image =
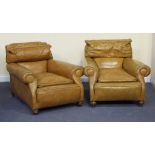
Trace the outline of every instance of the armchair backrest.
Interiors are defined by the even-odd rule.
[[[6,46],[6,59],[7,63],[17,63],[22,66],[25,67],[30,70],[34,73],[43,72],[47,71],[47,60],[52,58],[52,54],[50,49],[51,47],[52,46],[44,42],[28,42],[26,43],[17,43],[11,44]]]
[[[126,58],[132,58],[132,49],[131,44],[132,40],[130,39],[118,39],[116,40],[86,40],[85,53],[85,57],[89,57],[93,59],[96,63],[99,68],[120,68],[122,67],[123,59]]]

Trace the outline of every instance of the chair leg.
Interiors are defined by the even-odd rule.
[[[89,103],[92,105],[90,106],[95,107],[96,105],[96,103],[97,102],[93,101]]]
[[[13,98],[15,95],[13,91],[11,91],[11,94]]]
[[[82,100],[81,102],[80,100],[77,104],[78,106],[82,106],[83,104]]]
[[[40,110],[36,109],[31,110],[33,111],[33,115],[34,113],[35,115],[39,113],[39,111]]]
[[[142,101],[139,101],[139,105],[144,105],[144,100],[140,100]]]

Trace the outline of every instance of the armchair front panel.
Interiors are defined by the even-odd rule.
[[[81,89],[78,85],[74,84],[68,84],[66,85],[61,85],[53,86],[38,88],[36,94],[37,94],[37,98],[38,104],[40,108],[52,107],[65,104],[74,103],[78,102],[81,96]]]
[[[141,99],[142,87],[140,82],[119,82],[115,83],[111,82],[112,83],[96,83],[95,86],[95,95],[94,99],[97,101],[139,101]]]

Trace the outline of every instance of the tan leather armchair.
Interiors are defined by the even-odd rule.
[[[139,101],[140,105],[144,103],[145,91],[145,83],[144,78],[150,74],[150,68],[142,63],[138,61],[132,59],[132,54],[131,39],[125,39],[123,40],[87,40],[85,48],[85,58],[86,62],[85,71],[85,75],[89,77],[90,93],[90,99],[91,105],[95,105],[97,101],[115,101],[119,100],[126,101],[126,100],[133,101]]]
[[[55,60],[53,60],[52,55],[50,49],[52,45],[42,42],[30,42],[28,43],[19,43],[11,44],[6,46],[6,53],[7,69],[10,75],[10,80],[11,90],[12,94],[19,97],[29,105],[32,109],[34,113],[38,113],[38,109],[73,103],[77,103],[80,105],[82,105],[84,93],[83,86],[80,78],[83,74],[83,69],[82,67],[63,62]]]

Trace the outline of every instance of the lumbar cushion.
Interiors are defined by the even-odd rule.
[[[122,68],[123,60],[123,58],[94,58],[95,61],[99,68]]]

